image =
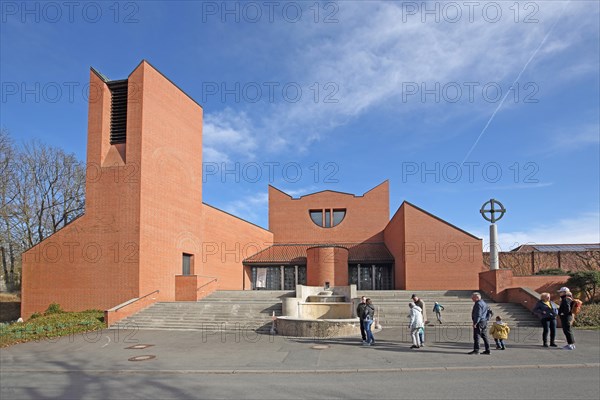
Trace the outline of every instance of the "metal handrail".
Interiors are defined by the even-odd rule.
[[[113,311],[117,311],[120,309],[130,305],[138,301],[155,293],[159,293],[161,291],[157,289],[158,290],[156,290],[141,297],[140,297],[133,301],[129,303],[123,305],[113,310]]]
[[[213,279],[197,288],[197,292],[198,291],[202,288],[212,283],[213,282],[215,282],[219,279],[215,277],[206,277],[209,278],[213,278]],[[199,274],[198,276],[200,276]]]

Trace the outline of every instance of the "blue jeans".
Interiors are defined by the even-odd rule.
[[[374,343],[374,339],[373,334],[371,329],[373,322],[373,320],[364,320],[363,324],[365,332],[366,332],[367,340],[366,338],[367,343]]]

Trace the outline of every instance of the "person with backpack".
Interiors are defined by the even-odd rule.
[[[472,351],[467,354],[479,354],[480,348],[480,339],[483,339],[485,351],[480,354],[491,355],[487,331],[487,322],[493,313],[486,303],[482,299],[480,293],[474,292],[471,298],[474,303],[472,311],[472,315],[474,347]]]
[[[362,344],[370,346],[375,343],[374,337],[371,329],[374,321],[374,317],[375,309],[370,298],[366,298],[365,305],[363,312],[364,329],[366,333],[367,340]]]
[[[532,311],[540,319],[543,329],[543,347],[558,347],[555,343],[556,329],[557,322],[556,321],[556,317],[558,314],[558,308],[550,299],[550,294],[545,292],[541,294],[540,299]],[[550,345],[548,345],[548,333],[550,333]]]
[[[442,311],[445,309],[443,305],[442,305],[437,302],[434,303],[433,311],[436,315],[437,321],[438,319],[439,324],[442,324]]]
[[[506,348],[503,340],[507,340],[510,332],[510,328],[507,324],[503,322],[500,316],[496,316],[496,321],[490,329],[490,333],[494,339],[496,344],[496,349],[503,350],[507,349]]]
[[[561,321],[562,329],[567,341],[567,345],[566,345],[561,349],[568,350],[575,350],[575,339],[572,330],[572,325],[574,318],[572,311],[573,303],[573,296],[568,287],[563,287],[558,290],[561,300],[558,310],[559,316]]]

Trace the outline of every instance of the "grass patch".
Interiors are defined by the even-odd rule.
[[[0,347],[4,347],[19,343],[49,339],[97,330],[105,328],[103,311],[99,310],[88,310],[80,312],[65,312],[53,310],[48,310],[50,311],[31,318],[26,322],[22,323],[0,324]]]

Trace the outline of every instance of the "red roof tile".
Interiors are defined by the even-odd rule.
[[[261,264],[284,263],[291,263],[306,264],[306,259],[307,249],[311,247],[320,247],[335,246],[347,248],[349,251],[349,263],[368,262],[393,262],[394,259],[384,243],[339,243],[325,244],[321,243],[319,244],[276,244],[249,257],[242,262],[245,264]]]

